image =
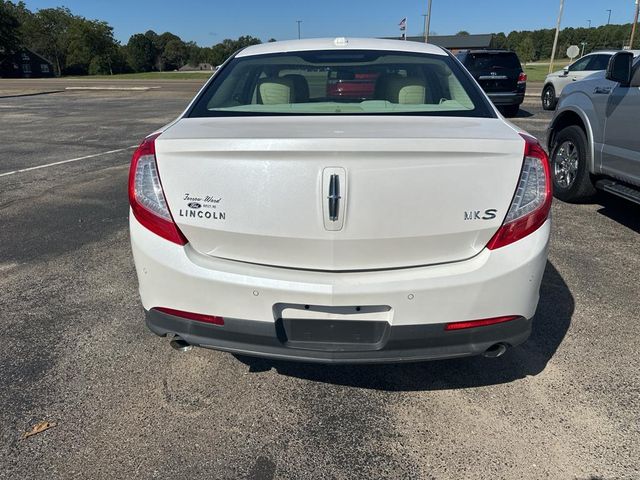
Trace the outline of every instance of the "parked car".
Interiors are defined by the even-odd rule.
[[[132,156],[129,181],[131,243],[148,327],[158,335],[178,336],[173,345],[195,345],[256,356],[322,362],[390,362],[447,358],[479,354],[495,357],[528,338],[546,262],[550,228],[551,182],[547,155],[536,140],[503,119],[467,71],[443,48],[416,42],[337,38],[268,43],[240,50],[218,70],[178,119],[145,139]],[[376,76],[374,88],[358,93],[366,98],[327,97],[327,87],[318,86],[321,71],[325,82],[334,78],[334,69]]]
[[[498,106],[505,116],[512,117],[517,115],[520,105],[524,100],[527,77],[522,68],[520,61],[515,52],[503,50],[462,50],[455,55],[469,71],[487,94],[493,103]]]
[[[548,130],[548,142],[555,194],[559,199],[570,202],[587,201],[599,188],[640,204],[640,139],[638,123],[640,119],[640,60],[630,52],[618,52],[610,59],[606,72],[599,72],[581,81],[565,87],[559,101],[557,110]]]
[[[362,99],[370,98],[374,93],[376,81],[379,74],[378,72],[354,72],[349,70],[341,69],[339,70],[331,70],[329,78],[327,82],[327,97],[330,98],[336,97]]]
[[[542,105],[544,110],[552,110],[556,108],[557,102],[563,90],[567,85],[587,77],[598,71],[604,71],[607,67],[609,60],[617,51],[599,51],[584,56],[569,65],[558,71],[548,74],[545,79],[541,97]]]

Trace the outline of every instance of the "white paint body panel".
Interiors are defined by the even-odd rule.
[[[165,194],[176,223],[198,252],[221,258],[292,268],[336,271],[396,268],[460,261],[477,255],[501,225],[513,197],[521,169],[525,141],[501,119],[410,117],[340,117],[189,118],[180,120],[156,139],[156,156]],[[344,212],[343,224],[337,232],[326,228],[326,194],[322,171],[336,167],[346,171],[342,205]],[[495,209],[498,215],[488,220],[465,220],[465,211]],[[187,206],[195,200],[204,207],[224,214],[224,218],[205,218]],[[209,196],[221,200],[214,206],[198,200]]]
[[[278,303],[307,304],[327,306],[387,305],[392,308],[387,320],[391,325],[433,324],[510,315],[533,316],[538,302],[539,288],[546,263],[550,226],[550,220],[532,234],[517,242],[494,251],[484,250],[472,259],[451,264],[386,271],[344,273],[304,271],[263,266],[213,258],[199,254],[191,246],[180,247],[157,236],[143,227],[130,215],[132,247],[138,274],[142,302],[145,309],[161,306],[234,318],[274,322],[273,306]]]

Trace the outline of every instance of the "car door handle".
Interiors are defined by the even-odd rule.
[[[611,92],[611,88],[609,87],[595,87],[593,93],[596,94],[610,94]]]

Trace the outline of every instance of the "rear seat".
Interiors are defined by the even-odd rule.
[[[294,81],[289,78],[279,77],[281,78],[269,77],[260,80],[257,87],[257,102],[260,104],[270,105],[287,104],[293,103],[295,96],[295,90]]]
[[[380,76],[376,82],[375,91],[375,99],[386,100],[392,103],[401,104],[422,104],[426,103],[426,87],[423,79],[416,77],[405,77],[395,74],[386,74]]]
[[[309,102],[309,87],[307,81],[304,76],[296,74],[289,74],[282,77],[268,77],[260,80],[257,89],[257,101],[259,104],[272,105],[282,104],[301,103]]]

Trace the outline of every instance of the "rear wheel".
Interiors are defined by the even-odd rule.
[[[588,168],[591,157],[585,132],[578,126],[573,125],[565,128],[558,133],[555,139],[554,146],[550,158],[554,190],[554,195],[562,201],[577,203],[587,200],[595,194],[595,189],[592,182]]]
[[[543,109],[546,110],[554,110],[557,104],[555,88],[551,84],[544,87],[541,97]]]
[[[517,105],[509,105],[501,107],[502,112],[505,117],[515,117],[517,114],[519,110],[519,105],[515,104]]]

